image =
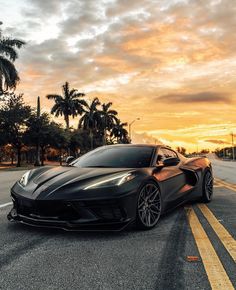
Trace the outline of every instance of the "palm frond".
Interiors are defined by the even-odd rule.
[[[85,96],[85,94],[83,93],[79,93],[76,89],[75,91],[72,95],[71,93],[71,99],[79,99]]]
[[[100,105],[101,105],[101,104],[98,98],[96,98],[98,97],[94,98],[92,102],[90,107],[91,107],[92,110],[96,110],[96,107]]]
[[[17,60],[15,59],[18,58],[18,55],[15,49],[9,46],[3,45],[0,41],[0,52],[3,56],[4,55],[11,60],[13,61]]]
[[[83,125],[85,118],[85,114],[84,117],[83,115],[79,121],[78,127],[80,130],[83,126]]]
[[[50,100],[55,100],[62,99],[62,96],[55,94],[50,94],[46,95],[46,98]]]
[[[1,43],[2,43],[7,46],[13,47],[20,48],[25,44],[27,43],[21,40],[8,38],[6,37],[4,38],[1,39]]]
[[[112,102],[107,102],[109,103],[103,103],[102,106],[103,111],[107,112],[112,105]]]
[[[2,56],[0,56],[0,77],[4,86],[5,90],[11,89],[15,89],[16,86],[20,79],[17,71],[13,63],[12,64],[9,60]],[[1,91],[4,88],[0,88]]]
[[[71,89],[69,92],[69,97],[71,98],[75,97],[78,90],[76,89]]]
[[[119,113],[115,110],[110,110],[108,111],[109,115],[117,115]]]
[[[56,104],[52,107],[51,112],[51,114],[55,115],[55,117],[63,116],[64,114],[63,110],[62,110],[58,104]]]
[[[76,100],[77,102],[75,103],[78,103],[83,106],[86,107],[87,107],[88,104],[87,104],[86,100],[82,99]]]

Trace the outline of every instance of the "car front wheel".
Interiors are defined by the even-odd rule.
[[[139,193],[137,207],[137,218],[136,216],[137,227],[140,229],[147,230],[153,228],[157,223],[160,217],[162,208],[161,195],[159,188],[155,183],[150,181],[143,186]]]
[[[207,171],[204,176],[203,183],[202,196],[202,200],[204,203],[208,203],[212,200],[213,192],[213,177],[211,172],[209,171]]]

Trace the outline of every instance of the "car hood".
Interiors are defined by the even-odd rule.
[[[88,168],[68,167],[56,167],[54,168],[50,168],[50,169],[35,176],[34,178],[34,176],[29,180],[40,186],[46,183],[55,183],[62,184],[81,181],[88,179],[94,178],[117,173],[125,171],[130,171],[130,169],[118,168]]]
[[[70,195],[74,191],[78,191],[84,188],[88,183],[93,182],[93,180],[99,179],[109,175],[115,174],[121,172],[127,172],[132,171],[132,168],[89,168],[67,167],[46,167],[32,170],[27,184],[24,188],[17,182],[12,190],[28,197],[30,196],[33,198],[53,198],[53,196],[63,194],[64,197],[67,191]]]

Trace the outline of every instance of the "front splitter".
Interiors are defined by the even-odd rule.
[[[17,222],[31,226],[36,227],[61,229],[67,231],[91,231],[95,232],[102,231],[121,231],[128,227],[128,226],[134,222],[134,220],[132,219],[127,219],[123,221],[109,222],[105,222],[81,223],[78,221],[68,221],[54,220],[34,218],[20,214],[19,215],[14,207],[7,216],[8,220],[12,222]]]

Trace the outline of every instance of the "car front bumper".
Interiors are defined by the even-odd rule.
[[[34,226],[45,227],[60,228],[66,230],[89,231],[118,231],[122,230],[135,220],[136,214],[136,194],[132,193],[121,196],[117,198],[107,199],[79,200],[35,200],[12,193],[13,203],[13,207],[7,217],[9,221],[14,221]]]

